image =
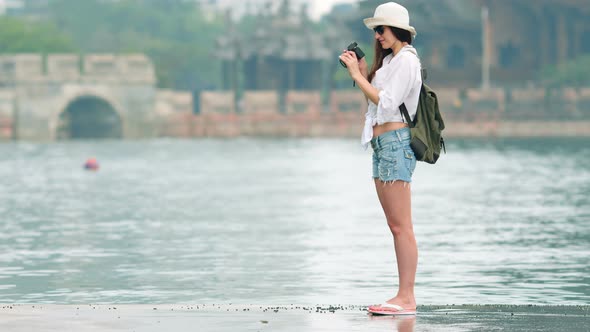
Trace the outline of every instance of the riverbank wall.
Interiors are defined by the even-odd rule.
[[[250,136],[305,137],[358,137],[363,128],[366,100],[358,90],[332,92],[328,103],[323,102],[319,92],[288,92],[282,97],[274,91],[245,92],[241,99],[236,101],[232,92],[211,91],[201,93],[198,102],[197,112],[188,112],[189,106],[168,107],[168,112],[160,117],[158,135],[169,137],[227,137]],[[446,124],[445,136],[452,137],[567,137],[590,136],[590,88],[579,89],[569,88],[551,90],[547,89],[469,89],[465,90],[437,88],[440,108]],[[177,96],[179,100],[190,101],[185,97]],[[174,109],[184,109],[176,113]]]

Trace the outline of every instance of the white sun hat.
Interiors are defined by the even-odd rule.
[[[387,2],[377,7],[373,17],[364,19],[363,22],[369,29],[373,29],[378,26],[390,26],[409,31],[414,39],[416,35],[416,31],[414,27],[410,26],[410,20],[408,12],[406,8],[399,4],[394,2]]]

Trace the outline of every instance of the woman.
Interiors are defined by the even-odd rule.
[[[339,57],[347,66],[350,75],[367,99],[369,104],[361,142],[366,149],[370,143],[374,151],[373,158],[373,176],[378,197],[386,217],[389,228],[393,236],[399,276],[399,288],[396,296],[379,305],[370,306],[368,311],[374,314],[399,315],[414,315],[416,311],[414,287],[417,264],[417,247],[412,225],[411,208],[411,192],[410,187],[411,177],[416,165],[416,159],[409,145],[411,132],[398,107],[404,102],[412,120],[415,116],[422,82],[420,62],[416,51],[411,45],[412,39],[416,34],[415,29],[409,25],[409,15],[405,7],[393,2],[389,2],[377,7],[374,17],[363,20],[366,26],[375,31],[375,58],[370,72],[364,58],[358,61],[354,52],[346,51]]]

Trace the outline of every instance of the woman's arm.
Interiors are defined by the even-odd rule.
[[[369,71],[368,70],[368,65],[366,61],[366,58],[362,58],[359,62],[359,68],[361,73],[364,78],[368,80]]]
[[[365,59],[361,59],[361,63],[360,65],[355,53],[351,51],[346,51],[339,57],[347,66],[349,74],[367,98],[369,100],[376,104],[379,104],[379,90],[372,86],[368,79],[367,80],[368,75],[367,64]]]
[[[360,73],[353,76],[351,75],[352,79],[356,82],[356,84],[359,88],[364,94],[367,98],[367,99],[372,101],[374,104],[378,105],[380,100],[379,95],[379,90],[372,86],[370,82],[363,76]]]

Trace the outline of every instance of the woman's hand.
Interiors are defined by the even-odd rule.
[[[368,73],[367,68],[368,70],[367,62],[364,58],[360,61],[356,58],[356,54],[351,51],[345,51],[340,55],[339,59],[346,64],[346,69],[348,69],[348,73],[367,98],[369,100],[376,104],[379,104],[379,91],[367,80]]]
[[[376,104],[379,104],[379,90],[372,86],[368,79],[368,66],[366,61],[364,58],[359,61],[357,58],[355,53],[351,51],[345,51],[339,56],[340,60],[346,64],[349,74],[356,84],[367,98],[369,100]]]
[[[362,76],[360,65],[355,53],[352,51],[345,51],[340,55],[339,59],[346,64],[349,74],[353,80],[357,79],[359,75]],[[362,62],[364,62],[365,70],[366,68],[366,62],[363,57]]]

